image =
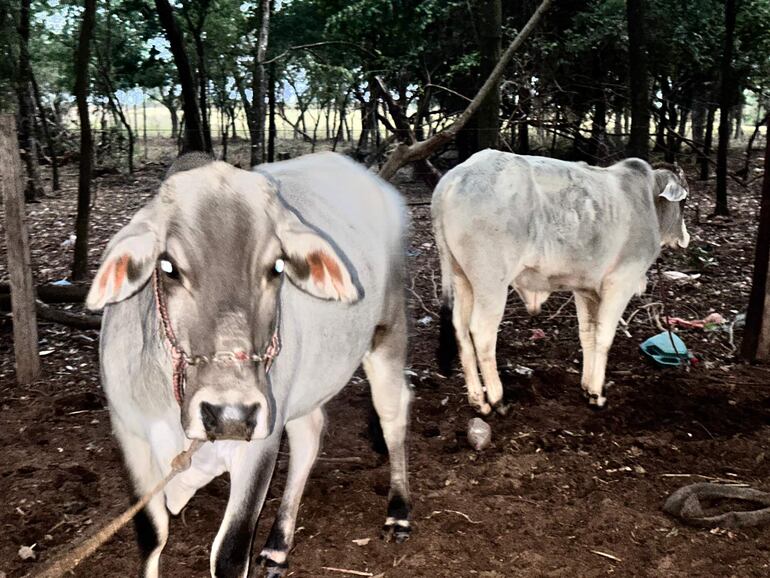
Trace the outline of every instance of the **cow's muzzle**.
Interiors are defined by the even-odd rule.
[[[194,395],[187,410],[187,423],[185,429],[187,438],[213,441],[218,440],[242,440],[249,441],[268,437],[271,430],[270,406],[267,398],[256,386],[247,390],[235,391],[231,390],[222,392],[212,388],[203,388]]]

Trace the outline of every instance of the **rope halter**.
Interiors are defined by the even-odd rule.
[[[280,352],[281,344],[279,332],[280,322],[280,306],[277,310],[274,332],[263,353],[249,352],[240,350],[232,351],[217,351],[208,355],[189,355],[180,344],[173,329],[169,316],[160,267],[155,267],[152,278],[156,309],[165,338],[170,350],[172,359],[172,385],[175,399],[182,407],[186,381],[187,366],[199,366],[207,364],[221,364],[252,363],[257,364],[264,363],[266,374],[270,371],[274,360]]]

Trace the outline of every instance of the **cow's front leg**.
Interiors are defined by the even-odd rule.
[[[224,517],[212,547],[210,566],[211,575],[216,578],[245,578],[248,572],[252,543],[255,529],[273,473],[279,449],[282,430],[277,427],[270,436],[264,440],[248,442],[239,442],[230,464],[230,494]]]
[[[147,578],[159,578],[160,556],[168,537],[169,518],[162,492],[153,497],[149,504],[135,516],[134,521],[138,543],[142,557],[142,577]],[[155,486],[164,477],[153,457],[149,441],[135,434],[126,427],[118,416],[113,414],[112,419],[113,429],[121,447],[126,465],[133,483],[134,499],[138,500]]]
[[[288,554],[293,545],[295,526],[301,499],[307,480],[318,453],[322,433],[325,421],[323,410],[319,407],[309,414],[286,423],[290,452],[289,471],[280,507],[268,538],[259,558],[265,567],[267,578],[284,576],[288,568]]]
[[[585,292],[574,292],[579,328],[579,337],[582,351],[583,363],[581,381],[581,387],[585,396],[589,396],[589,383],[593,372],[596,341],[596,316],[598,312],[598,296],[589,294]]]
[[[606,280],[602,288],[596,321],[595,347],[593,368],[588,383],[588,390],[589,404],[598,408],[602,408],[606,405],[605,386],[605,376],[608,354],[614,339],[618,323],[633,293],[635,288],[629,288],[627,283]]]

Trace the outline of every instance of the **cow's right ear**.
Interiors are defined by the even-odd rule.
[[[86,298],[86,306],[92,310],[102,309],[105,305],[122,301],[136,293],[150,278],[159,255],[157,234],[148,221],[146,211],[142,210],[110,241],[104,255],[103,260]]]
[[[684,200],[688,194],[687,190],[682,186],[672,177],[659,195],[660,196],[671,202],[678,202]]]

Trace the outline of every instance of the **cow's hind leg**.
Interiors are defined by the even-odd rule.
[[[605,376],[608,354],[614,339],[618,323],[629,301],[637,289],[622,279],[613,280],[605,280],[601,291],[596,320],[596,330],[594,360],[591,374],[587,385],[589,404],[597,408],[602,408],[606,405],[605,384]]]
[[[598,311],[598,296],[578,291],[574,292],[579,328],[579,337],[581,345],[583,360],[581,383],[582,390],[586,398],[589,394],[589,384],[593,372],[596,343],[596,318]]]
[[[160,556],[168,537],[168,528],[169,518],[162,493],[155,496],[144,509],[135,516],[134,521],[138,543],[143,561],[142,577],[147,578],[157,578],[159,574]],[[151,447],[147,440],[134,434],[125,427],[118,417],[113,417],[113,428],[122,449],[125,462],[133,482],[135,500],[139,499],[159,482],[163,476],[156,464],[151,451]]]
[[[499,376],[496,359],[496,352],[497,332],[504,313],[507,295],[507,286],[503,285],[487,289],[483,293],[478,291],[474,292],[474,300],[470,323],[470,329],[477,358],[485,386],[486,398],[490,406],[502,413],[505,411],[503,404],[503,387]]]
[[[286,427],[288,435],[290,454],[288,475],[280,507],[266,543],[260,555],[260,560],[265,569],[268,578],[283,576],[288,568],[288,554],[292,547],[297,517],[301,499],[307,480],[318,453],[325,420],[322,408],[317,408],[310,413],[287,423]]]
[[[455,271],[453,277],[454,298],[453,323],[459,348],[460,358],[464,374],[469,405],[485,416],[493,410],[486,400],[484,390],[478,372],[476,354],[470,330],[470,323],[474,305],[474,295],[472,287],[469,281],[462,271]]]
[[[371,386],[374,406],[379,418],[389,455],[391,478],[386,521],[383,530],[383,538],[388,541],[404,542],[409,536],[411,531],[410,518],[410,508],[405,446],[409,408],[412,395],[404,374],[406,355],[406,326],[405,315],[402,311],[397,322],[394,326],[378,328],[371,351],[365,357],[363,365]]]

